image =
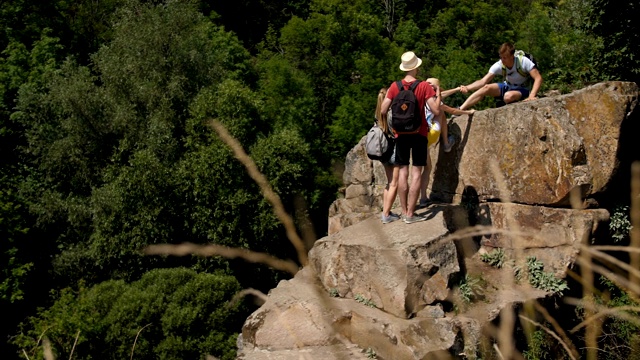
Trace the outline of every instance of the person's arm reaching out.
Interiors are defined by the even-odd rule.
[[[483,86],[491,82],[495,76],[493,73],[489,72],[483,78],[476,81],[468,85],[461,85],[460,87],[460,91],[465,94],[469,92],[470,91],[474,91],[479,89]]]

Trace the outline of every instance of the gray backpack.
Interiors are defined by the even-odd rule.
[[[366,152],[368,157],[373,160],[378,160],[384,162],[388,162],[393,154],[395,146],[395,137],[391,134],[387,134],[378,126],[377,120],[367,134],[365,145]]]

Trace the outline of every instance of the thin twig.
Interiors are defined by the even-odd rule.
[[[247,261],[255,263],[263,263],[277,270],[285,271],[295,275],[299,269],[298,265],[294,262],[289,260],[282,260],[269,254],[265,253],[254,252],[246,249],[234,248],[214,244],[202,245],[190,243],[184,243],[175,245],[169,244],[162,244],[150,245],[143,249],[143,253],[147,255],[167,255],[182,256],[189,255],[212,256],[216,255],[231,259],[236,258],[241,258]]]
[[[629,279],[633,278],[634,276],[640,278],[640,270],[634,268],[628,264],[610,255],[600,251],[592,248],[588,246],[582,245],[581,247],[581,251],[587,251],[596,257],[607,261],[620,268],[629,272]],[[637,288],[640,289],[640,287]]]
[[[632,253],[640,253],[640,248],[635,248],[628,246],[622,246],[604,245],[600,245],[598,246],[591,246],[592,250],[593,249],[604,251],[620,251]]]
[[[576,360],[576,358],[568,346],[556,333],[539,323],[525,316],[521,315],[518,315],[521,319],[531,323],[539,327],[556,339],[563,347],[571,359]]]
[[[228,145],[234,153],[235,157],[245,166],[249,175],[259,186],[264,196],[273,206],[274,212],[285,228],[287,236],[292,244],[296,248],[299,261],[304,266],[308,263],[307,250],[298,234],[293,220],[286,211],[279,196],[275,193],[266,177],[260,172],[255,163],[246,153],[239,142],[229,133],[225,126],[213,118],[209,124],[218,134],[222,141]]]
[[[229,301],[229,305],[232,305],[239,301],[242,298],[248,295],[252,295],[256,297],[262,301],[262,303],[266,302],[267,300],[267,296],[262,292],[258,290],[256,290],[252,288],[248,288],[243,290],[238,293]]]
[[[505,306],[500,312],[500,324],[498,332],[498,341],[503,358],[511,359],[515,350],[513,341],[509,340],[513,337],[516,319],[514,311],[511,307]],[[503,174],[500,169],[497,161],[494,158],[489,164],[494,178],[498,186],[501,201],[505,203],[511,203],[510,194]],[[518,223],[515,219],[511,207],[505,205],[505,215],[508,228],[512,229],[516,232],[520,232],[520,228]],[[514,242],[514,247],[517,259],[521,259],[521,251],[522,237],[517,235],[513,236]],[[504,284],[514,284],[514,279],[513,272],[509,271],[503,271],[502,274]]]
[[[40,343],[40,342],[43,338],[45,333],[47,332],[50,327],[51,326],[47,327],[46,327],[40,335],[36,343],[36,348]]]
[[[27,360],[31,360],[30,359],[28,355],[24,349],[22,349],[22,351]]]
[[[625,290],[634,300],[638,298],[636,294],[640,294],[640,286],[630,282],[628,279],[623,277],[616,274],[610,270],[602,266],[594,264],[590,264],[591,268],[595,271],[606,277],[619,287]]]
[[[77,335],[76,335],[74,343],[69,357],[69,360],[71,360],[76,346],[77,344],[80,333],[80,330],[78,330]]]
[[[545,238],[541,236],[534,234],[530,232],[513,230],[507,229],[502,229],[498,228],[488,225],[477,225],[468,227],[458,230],[451,234],[446,237],[446,240],[462,240],[471,237],[489,235],[497,234],[514,236],[515,237],[519,236],[532,238],[533,239],[544,240]]]
[[[151,323],[149,323],[141,328],[137,333],[132,347],[130,359],[132,360],[133,359],[134,351],[137,341],[137,340],[139,336],[142,331],[142,330],[151,325]]]
[[[566,298],[565,303],[576,306],[581,306],[587,308],[595,313],[591,316],[590,316],[570,330],[572,334],[594,321],[605,316],[611,316],[633,323],[637,326],[640,326],[640,318],[630,314],[626,311],[640,312],[640,307],[636,306],[620,306],[611,308],[595,304],[586,303],[580,299],[570,298]]]
[[[555,318],[552,317],[544,306],[541,305],[538,301],[534,301],[534,305],[536,310],[543,315],[546,321],[547,321],[551,324],[558,335],[562,337],[563,341],[568,345],[570,349],[572,354],[577,358],[579,357],[579,353],[572,342],[567,335]]]

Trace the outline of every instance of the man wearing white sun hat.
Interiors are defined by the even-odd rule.
[[[400,94],[403,87],[403,97],[407,90],[413,90],[417,103],[417,108],[421,118],[421,122],[417,131],[408,133],[397,132],[396,151],[395,163],[399,168],[398,193],[405,223],[413,223],[427,219],[414,213],[420,190],[420,180],[422,171],[427,159],[428,129],[423,109],[427,103],[436,117],[440,111],[440,87],[433,88],[429,83],[417,80],[418,71],[423,61],[412,52],[405,52],[401,57],[401,63],[399,68],[406,73],[403,79],[393,83],[388,87],[388,91],[381,108],[384,117],[392,104],[394,98]],[[410,186],[408,182],[410,161],[412,165],[411,170],[412,180]]]

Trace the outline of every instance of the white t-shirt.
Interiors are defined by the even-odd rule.
[[[509,83],[518,86],[525,86],[526,81],[528,77],[522,77],[518,72],[516,68],[516,62],[519,61],[517,57],[514,59],[514,63],[512,67],[507,69],[507,75],[505,80]],[[528,74],[536,65],[529,59],[523,55],[522,60],[521,69]],[[491,66],[489,72],[494,74],[502,76],[502,62],[503,61],[499,60]]]

